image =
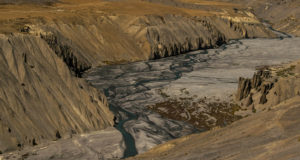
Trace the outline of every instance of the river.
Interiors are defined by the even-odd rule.
[[[138,62],[122,65],[111,65],[93,69],[87,73],[86,78],[93,86],[104,92],[108,99],[111,111],[116,115],[116,123],[115,127],[122,133],[126,147],[124,157],[134,156],[138,153],[142,153],[157,145],[178,137],[198,132],[199,131],[188,123],[164,118],[158,114],[151,111],[146,107],[152,104],[164,101],[166,98],[175,97],[179,98],[187,95],[182,92],[184,90],[189,96],[202,97],[212,97],[225,100],[230,100],[237,87],[238,79],[240,76],[249,77],[253,75],[256,66],[265,65],[281,64],[300,59],[300,38],[283,38],[279,39],[261,39],[233,40],[217,49],[212,49],[197,51],[177,56],[148,61]]]

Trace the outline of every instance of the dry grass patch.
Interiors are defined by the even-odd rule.
[[[197,100],[190,98],[181,98],[177,99],[169,99],[163,102],[157,103],[153,105],[148,106],[148,108],[154,111],[167,118],[176,120],[185,121],[193,125],[197,128],[201,130],[208,130],[217,126],[225,126],[243,117],[235,115],[235,112],[240,110],[240,106],[236,104],[223,101],[214,101],[204,98]]]

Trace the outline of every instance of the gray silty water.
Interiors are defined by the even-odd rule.
[[[180,97],[182,93],[181,90],[186,89],[192,95],[196,95],[199,97],[213,97],[227,99],[236,89],[239,76],[250,77],[254,72],[256,66],[278,64],[300,59],[300,38],[286,38],[284,39],[264,39],[236,40],[230,41],[229,45],[224,45],[218,49],[212,49],[201,51],[197,51],[179,56],[144,62],[139,62],[123,65],[119,65],[107,66],[91,70],[87,75],[87,79],[94,86],[104,92],[108,98],[111,108],[115,114],[119,123],[117,127],[123,134],[127,148],[125,152],[125,157],[136,154],[135,147],[139,153],[145,152],[156,145],[178,137],[197,132],[195,128],[184,122],[177,121],[163,118],[159,115],[148,110],[147,106],[164,100],[165,97],[161,94],[161,91],[173,97]]]

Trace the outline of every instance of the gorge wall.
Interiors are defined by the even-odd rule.
[[[83,72],[93,67],[166,57],[191,51],[201,49],[217,47],[230,39],[266,37],[277,37],[270,30],[260,23],[252,13],[241,8],[237,10],[230,6],[223,10],[217,5],[209,9],[200,9],[181,6],[176,7],[162,4],[133,0],[116,2],[88,0],[90,1],[79,1],[63,0],[58,3],[42,4],[21,3],[17,5],[7,4],[0,6],[0,66],[1,84],[0,91],[0,151],[4,152],[21,148],[27,145],[35,145],[47,140],[54,140],[74,134],[98,130],[113,125],[113,115],[108,109],[105,97],[95,89],[89,86],[84,80],[76,78],[82,76]]]
[[[0,35],[0,78],[0,147],[0,151],[3,152],[19,149],[27,145],[36,145],[41,143],[46,140],[55,140],[66,137],[70,137],[74,134],[102,129],[113,125],[113,115],[108,109],[105,96],[100,93],[95,89],[89,86],[84,80],[73,77],[65,63],[58,57],[55,54],[45,41],[38,37],[19,34],[11,35]]]
[[[258,21],[254,18],[247,21],[241,21],[233,20],[227,17],[212,17],[208,16],[194,17],[166,14],[168,15],[154,15],[132,16],[125,15],[119,16],[103,16],[95,19],[91,18],[88,22],[81,20],[75,24],[65,24],[65,22],[50,23],[46,25],[36,24],[38,25],[23,25],[28,30],[22,29],[23,33],[27,33],[35,35],[39,35],[43,39],[53,48],[58,55],[63,58],[76,73],[80,74],[84,71],[90,68],[105,65],[160,58],[186,53],[190,51],[217,47],[225,43],[230,39],[266,37],[276,37]]]
[[[165,57],[188,52],[200,49],[213,48],[225,43],[230,39],[269,37],[277,37],[257,19],[251,11],[243,9],[243,7],[232,4],[220,5],[213,5],[209,8],[204,8],[192,3],[187,6],[183,5],[174,7],[173,5],[135,0],[125,1],[97,1],[91,0],[87,2],[65,0],[60,3],[56,3],[40,8],[35,5],[24,4],[20,5],[12,5],[15,10],[12,14],[9,11],[10,7],[4,7],[3,14],[6,14],[6,18],[0,19],[1,26],[0,32],[7,34],[17,32],[39,36],[45,40],[58,56],[62,57],[72,70],[80,77],[81,73],[90,68],[110,64],[121,63]],[[24,12],[24,9],[29,9],[33,12]]]

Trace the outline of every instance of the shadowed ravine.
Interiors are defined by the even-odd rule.
[[[88,74],[86,79],[95,87],[105,92],[109,102],[110,108],[114,113],[116,117],[116,127],[123,135],[126,146],[124,157],[134,156],[138,153],[142,153],[157,145],[172,139],[199,131],[187,123],[174,120],[166,119],[148,109],[147,106],[164,100],[166,96],[171,97],[181,97],[180,90],[184,89],[188,91],[190,95],[196,95],[199,97],[215,97],[223,99],[227,99],[236,89],[239,76],[249,77],[253,74],[256,66],[277,64],[284,63],[300,58],[299,51],[300,38],[286,38],[284,39],[264,39],[236,40],[230,41],[228,45],[224,45],[219,48],[193,52],[188,54],[145,62],[139,62],[123,65],[115,65],[92,69]]]

